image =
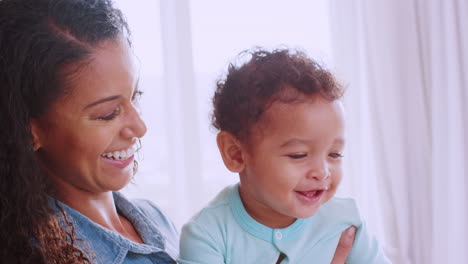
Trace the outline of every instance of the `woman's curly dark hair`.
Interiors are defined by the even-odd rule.
[[[270,51],[258,49],[241,53],[240,57],[247,55],[252,56],[249,61],[239,66],[229,64],[227,76],[217,82],[217,87],[213,99],[213,105],[212,124],[216,129],[229,132],[242,140],[247,139],[251,126],[261,119],[262,115],[271,103],[276,101],[291,102],[299,100],[301,95],[319,94],[330,101],[341,98],[344,90],[331,73],[323,68],[317,63],[308,57],[304,52],[281,49]],[[292,88],[294,92],[286,95],[285,91]]]
[[[0,122],[1,126],[0,135],[0,263],[90,263],[92,254],[85,252],[77,246],[73,225],[67,218],[63,210],[59,212],[52,209],[53,188],[42,171],[32,146],[32,135],[30,129],[30,119],[39,117],[47,111],[54,101],[66,94],[66,81],[77,69],[91,59],[92,49],[105,40],[115,40],[122,36],[129,39],[128,27],[120,11],[114,8],[110,0],[0,0]]]

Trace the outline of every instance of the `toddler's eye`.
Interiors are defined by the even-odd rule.
[[[328,156],[332,158],[337,159],[343,158],[343,155],[340,153],[330,153]]]
[[[111,114],[104,116],[96,118],[99,120],[105,121],[109,121],[114,119],[119,115],[121,110],[120,111],[120,106],[116,108],[115,108],[113,112]]]
[[[299,159],[304,158],[308,155],[304,153],[299,153],[301,154],[292,154],[286,155],[289,157],[293,159]]]

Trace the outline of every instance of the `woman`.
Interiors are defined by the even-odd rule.
[[[138,87],[138,69],[131,51],[127,25],[120,11],[114,8],[109,0],[0,0],[0,123],[4,126],[0,130],[0,263],[175,263],[178,249],[178,233],[171,222],[158,208],[146,201],[130,201],[117,192],[130,181],[136,170],[134,156],[139,140],[146,133],[146,128],[137,111]],[[354,236],[344,236],[336,256],[337,263],[343,263]]]
[[[178,244],[178,233],[170,221],[158,209],[148,202],[131,202],[115,191],[122,189],[131,179],[136,169],[134,155],[138,141],[146,132],[146,128],[137,111],[138,87],[138,69],[129,46],[129,31],[121,13],[105,0],[1,0],[0,5],[0,50],[1,122],[4,126],[0,156],[1,217],[0,221],[1,263],[175,263]]]

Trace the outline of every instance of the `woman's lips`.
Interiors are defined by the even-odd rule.
[[[133,163],[134,157],[134,155],[131,156],[125,160],[117,160],[110,158],[100,156],[106,162],[118,168],[126,168],[129,164]]]

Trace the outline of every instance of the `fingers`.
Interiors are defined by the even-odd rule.
[[[344,264],[349,253],[353,245],[355,237],[356,231],[356,227],[352,226],[351,226],[345,230],[342,234],[339,241],[334,257],[331,263],[332,264]]]

